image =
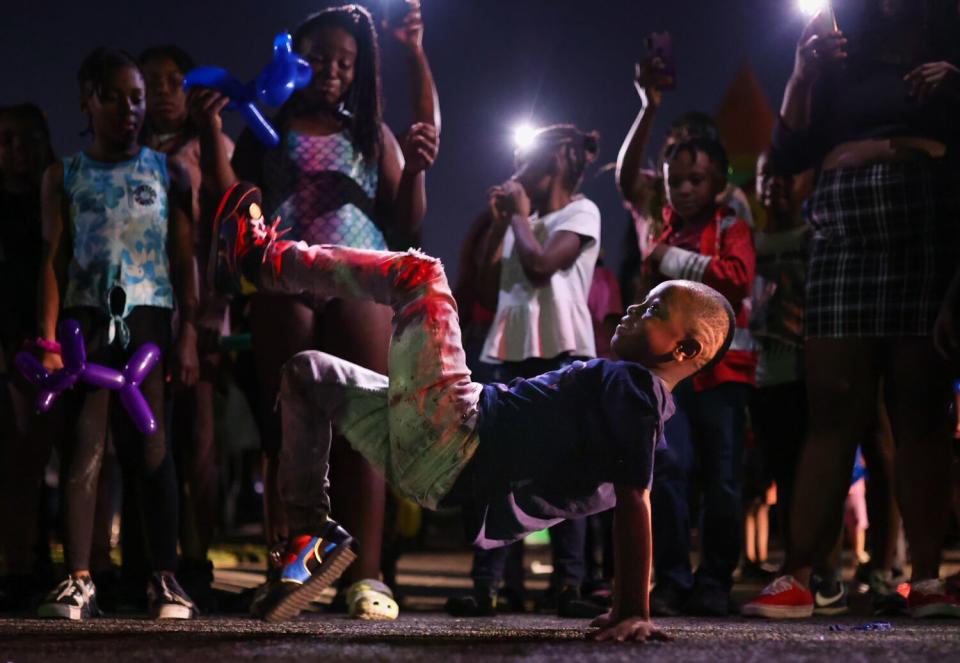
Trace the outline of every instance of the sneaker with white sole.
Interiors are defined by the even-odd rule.
[[[43,603],[38,606],[38,617],[76,620],[83,620],[103,615],[97,606],[95,586],[89,576],[77,577],[70,576],[62,582],[47,595]]]
[[[356,542],[350,534],[333,520],[328,520],[317,533],[292,537],[289,542],[283,568],[278,582],[268,587],[266,594],[259,603],[258,611],[264,620],[270,622],[283,621],[295,617],[312,602],[318,599],[324,590],[339,578],[346,569],[356,558]]]
[[[793,576],[785,575],[777,578],[762,590],[761,594],[743,606],[741,612],[744,616],[753,617],[762,617],[778,619],[787,618],[806,618],[812,616],[814,609],[814,598],[810,591],[798,582]]]
[[[813,615],[833,616],[849,613],[848,596],[848,590],[846,584],[840,580],[831,581],[812,581],[814,601]]]
[[[195,604],[179,584],[174,576],[170,574],[154,573],[148,581],[147,588],[148,612],[153,619],[191,619],[196,617],[198,613]]]
[[[960,598],[947,591],[946,583],[938,578],[911,583],[907,601],[908,609],[911,616],[915,618],[930,618],[947,617],[960,618]]]

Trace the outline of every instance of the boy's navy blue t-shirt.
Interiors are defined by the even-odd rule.
[[[674,401],[664,382],[639,364],[632,362],[595,359],[587,362],[577,361],[560,370],[508,384],[485,384],[480,400],[479,447],[474,462],[474,488],[479,510],[475,544],[487,548],[503,545],[568,518],[578,517],[609,509],[615,505],[614,482],[647,489],[652,479],[654,450],[662,438],[664,422],[674,413]]]

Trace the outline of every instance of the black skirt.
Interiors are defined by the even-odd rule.
[[[935,160],[912,162],[884,163],[854,168],[842,168],[821,173],[816,188],[807,203],[807,220],[814,228],[806,285],[805,335],[810,338],[929,336],[948,284],[960,265],[960,178],[958,172]]]

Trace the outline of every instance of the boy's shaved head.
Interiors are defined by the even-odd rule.
[[[669,287],[670,296],[684,297],[688,302],[688,327],[690,336],[701,342],[702,350],[695,360],[699,370],[703,370],[716,364],[731,346],[734,334],[736,318],[734,311],[728,300],[714,289],[701,283],[688,281],[670,281],[663,285]]]
[[[650,291],[643,303],[630,306],[617,328],[611,342],[612,349],[622,359],[638,362],[657,374],[671,385],[717,363],[731,346],[735,329],[735,315],[732,307],[725,297],[715,290],[701,283],[676,280],[661,283]]]

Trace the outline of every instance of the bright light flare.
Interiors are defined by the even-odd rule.
[[[797,10],[801,13],[811,18],[819,13],[830,10],[830,0],[797,0],[796,3]]]
[[[514,129],[514,142],[517,149],[522,151],[532,146],[538,132],[537,128],[527,121],[518,125]]]

